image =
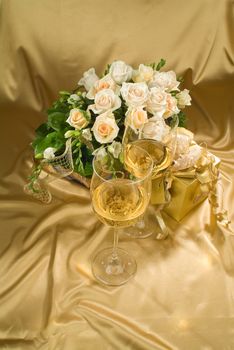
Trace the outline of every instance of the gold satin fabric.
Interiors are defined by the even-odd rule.
[[[44,112],[56,97],[59,90],[72,90],[84,71],[94,66],[100,74],[106,65],[115,59],[122,59],[134,66],[142,62],[158,61],[162,57],[167,60],[167,69],[174,69],[178,75],[184,75],[186,87],[191,90],[194,105],[187,109],[188,127],[196,134],[196,142],[205,142],[209,150],[220,157],[224,191],[224,207],[229,210],[229,217],[233,222],[234,120],[234,5],[233,0],[163,0],[92,0],[0,0],[0,71],[1,159],[0,294],[0,349],[99,350],[230,350],[234,349],[234,238],[223,231],[210,230],[209,206],[207,200],[179,224],[165,216],[167,225],[172,229],[172,237],[162,242],[153,239],[135,240],[120,234],[120,245],[134,255],[138,263],[137,274],[130,282],[119,288],[103,287],[92,278],[90,266],[91,256],[100,249],[110,245],[112,238],[111,230],[100,223],[93,214],[88,190],[77,183],[60,179],[49,184],[54,199],[50,205],[42,205],[24,194],[22,189],[31,166],[31,151],[28,145],[34,137],[34,129],[46,119]]]

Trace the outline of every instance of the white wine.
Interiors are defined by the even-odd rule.
[[[143,149],[150,155],[152,159],[154,164],[153,166],[152,179],[154,179],[158,173],[160,171],[165,169],[171,164],[172,160],[172,155],[170,149],[162,144],[155,140],[147,139],[139,139],[126,146],[124,154],[125,157],[124,160],[126,168],[137,177],[143,177],[145,170],[147,167],[148,162],[147,157],[145,164],[143,158],[139,157],[138,156],[134,148],[130,145],[135,145]],[[139,169],[142,169],[141,173],[140,174]],[[137,169],[137,171],[133,169]]]
[[[134,183],[135,182],[127,179],[113,179],[104,182],[97,187],[92,193],[92,198],[93,208],[96,213],[101,221],[106,224],[110,226],[126,227],[132,225],[138,220],[141,215],[143,215],[149,202],[149,195],[145,188],[142,185]]]

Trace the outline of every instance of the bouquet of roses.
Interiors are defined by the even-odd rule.
[[[94,68],[89,69],[78,82],[78,86],[73,92],[61,91],[59,99],[53,103],[52,107],[47,110],[48,120],[36,129],[36,137],[32,144],[34,151],[34,158],[40,160],[50,160],[64,152],[67,139],[71,139],[71,148],[74,167],[74,171],[84,177],[92,177],[92,163],[93,155],[99,152],[101,157],[105,155],[104,145],[108,144],[108,151],[116,158],[121,158],[123,137],[126,126],[131,127],[135,133],[140,133],[146,138],[154,139],[162,143],[170,131],[170,126],[175,115],[179,120],[179,126],[185,126],[185,115],[182,110],[191,103],[191,98],[187,89],[181,90],[180,86],[182,79],[178,78],[174,71],[161,71],[166,62],[162,58],[158,64],[154,63],[146,65],[141,63],[136,70],[122,61],[115,61],[107,67],[101,78],[97,76]],[[31,181],[35,181],[40,172],[38,168],[32,172]]]

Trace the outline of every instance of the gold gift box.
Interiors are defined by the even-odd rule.
[[[208,192],[203,190],[201,184],[195,175],[191,177],[191,168],[189,172],[189,169],[186,176],[186,171],[183,171],[184,175],[179,174],[174,174],[172,184],[169,190],[171,197],[169,204],[165,206],[164,211],[165,212],[177,221],[181,221],[187,214],[208,197]],[[164,179],[161,177],[152,181],[152,189],[151,204],[161,204],[166,203],[166,196],[165,183]],[[220,159],[214,156],[215,160],[214,163],[216,167],[219,167]]]
[[[165,185],[164,177],[160,177],[153,180],[152,181],[152,189],[151,200],[151,204],[163,204],[166,202],[166,198]]]
[[[175,177],[170,190],[171,196],[171,200],[168,206],[165,206],[164,211],[173,218],[177,221],[181,220],[193,209],[207,198],[208,194],[207,192],[203,192],[200,185],[199,181],[195,178],[192,179],[186,178]]]

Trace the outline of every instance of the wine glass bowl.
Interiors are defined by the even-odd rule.
[[[152,180],[156,177],[158,173],[168,168],[170,165],[172,161],[172,157],[170,149],[167,147],[162,143],[156,140],[148,139],[139,139],[131,143],[135,145],[142,148],[147,151],[147,152],[151,157],[153,161]]]

